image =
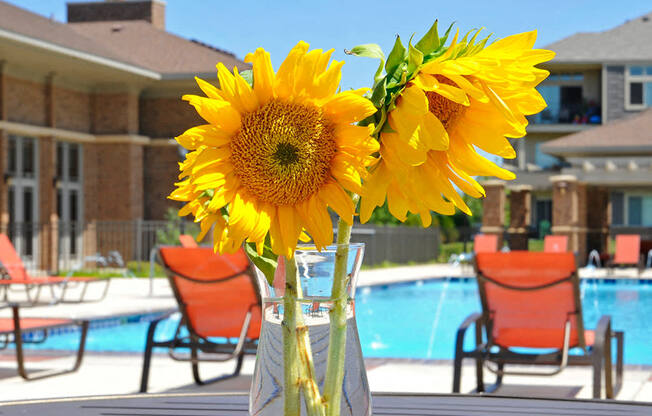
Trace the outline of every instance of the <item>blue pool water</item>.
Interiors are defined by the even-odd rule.
[[[480,305],[475,280],[431,280],[427,281],[359,289],[356,298],[357,321],[364,355],[368,357],[417,358],[424,359],[453,359],[454,339],[457,328],[470,313],[480,311]],[[652,365],[652,329],[647,321],[652,314],[652,285],[630,280],[614,282],[583,281],[581,285],[585,326],[593,329],[602,314],[611,314],[613,329],[625,331],[625,362],[629,364],[643,364]],[[138,316],[117,322],[98,322],[93,325],[87,340],[87,351],[120,351],[141,352],[144,348],[147,325],[152,316]],[[46,342],[32,347],[47,349],[73,349],[77,341],[77,333],[51,335]],[[171,319],[161,324],[157,336],[163,338],[174,333],[177,321]],[[473,337],[468,337],[469,348]]]

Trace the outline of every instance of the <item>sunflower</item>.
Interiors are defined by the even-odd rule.
[[[528,122],[525,116],[539,112],[547,105],[535,88],[548,75],[548,71],[536,68],[536,64],[552,59],[554,52],[532,49],[536,38],[536,31],[510,36],[486,46],[486,41],[474,43],[479,31],[467,42],[468,34],[459,42],[457,33],[447,48],[435,37],[435,48],[417,56],[420,61],[411,74],[406,74],[404,84],[395,86],[390,79],[398,79],[390,73],[378,88],[398,91],[393,95],[387,94],[387,100],[382,103],[387,110],[387,124],[380,134],[381,159],[365,184],[366,193],[362,196],[360,212],[362,222],[366,222],[375,208],[386,201],[391,214],[400,220],[405,220],[408,211],[419,214],[424,226],[430,225],[432,211],[447,215],[454,214],[455,207],[470,215],[470,210],[456,189],[474,197],[484,196],[484,190],[472,176],[492,176],[507,180],[516,178],[513,173],[496,165],[478,153],[478,149],[507,159],[516,157],[508,139],[525,136]],[[410,46],[410,59],[420,51]],[[407,61],[403,67],[403,73],[411,66]]]
[[[362,96],[367,90],[338,91],[343,62],[333,61],[329,64],[332,51],[308,50],[309,44],[300,41],[291,51],[275,74],[268,52],[261,48],[246,56],[245,61],[252,64],[253,87],[235,67],[231,74],[222,63],[217,65],[219,88],[199,79],[197,83],[206,96],[189,95],[183,96],[208,123],[188,130],[176,138],[178,143],[190,151],[180,166],[180,180],[169,198],[187,203],[178,214],[183,215],[193,214],[201,229],[199,240],[213,227],[214,247],[221,252],[231,252],[239,248],[245,241],[255,243],[259,255],[263,253],[266,237],[270,237],[271,250],[278,255],[291,256],[304,229],[319,248],[332,243],[333,229],[328,207],[332,208],[343,220],[352,225],[355,208],[349,193],[362,193],[361,183],[379,148],[378,142],[370,136],[372,128],[352,125],[377,111],[372,103]]]

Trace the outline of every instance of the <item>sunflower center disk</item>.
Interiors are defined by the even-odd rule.
[[[333,127],[322,115],[320,110],[315,107],[276,100],[272,100],[263,107],[243,116],[240,130],[231,142],[231,157],[235,172],[244,187],[254,196],[263,201],[278,205],[290,205],[304,201],[320,188],[330,177],[330,163],[336,151]]]
[[[447,131],[452,127],[457,119],[461,116],[465,109],[465,106],[457,103],[434,92],[430,91],[425,92],[429,105],[429,111],[439,119]],[[456,84],[447,78],[439,75],[434,75],[440,83],[450,85],[457,87]]]

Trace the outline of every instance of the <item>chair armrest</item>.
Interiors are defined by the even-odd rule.
[[[594,346],[600,346],[604,345],[605,340],[610,339],[611,333],[611,315],[602,315],[599,320],[595,330],[595,337]]]
[[[481,339],[477,339],[478,329],[478,325],[482,325],[482,314],[476,312],[468,316],[459,327],[457,331],[456,338],[456,354],[460,353],[464,353],[463,348],[464,340],[466,332],[472,324],[476,324],[476,345],[481,345]]]

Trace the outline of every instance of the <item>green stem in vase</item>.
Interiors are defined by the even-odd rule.
[[[285,290],[283,298],[283,306],[284,310],[282,326],[283,330],[284,385],[284,416],[300,416],[301,403],[300,398],[299,360],[297,347],[298,339],[296,334],[297,324],[297,270],[294,257],[291,259],[285,258]]]
[[[308,416],[325,416],[325,411],[318,385],[315,378],[315,371],[309,337],[308,329],[305,325],[299,324],[297,331],[299,359],[300,359],[300,368],[299,370]]]
[[[325,409],[321,397],[320,390],[315,378],[315,371],[308,328],[304,323],[301,305],[303,298],[302,290],[297,273],[296,257],[292,260],[295,271],[295,280],[296,284],[298,301],[296,305],[296,322],[297,350],[299,358],[299,376],[308,416],[325,416]]]
[[[337,243],[334,271],[334,276],[331,297],[333,303],[330,312],[330,326],[327,365],[323,396],[326,403],[326,416],[338,416],[340,412],[340,407],[344,369],[347,319],[346,312],[348,301],[347,285],[348,281],[347,268],[348,262],[349,244],[352,226],[347,223],[340,218],[338,222]],[[357,204],[359,196],[353,195],[353,204]]]
[[[297,272],[296,258],[286,259],[285,264],[286,291],[284,298],[284,307],[286,311],[291,311],[284,320],[284,333],[295,337],[294,346],[289,339],[284,339],[284,362],[286,366],[286,376],[285,381],[286,401],[285,409],[286,415],[294,415],[294,411],[297,406],[294,402],[295,396],[300,410],[300,396],[299,392],[303,392],[308,416],[324,416],[325,409],[315,377],[315,373],[308,328],[304,323],[301,305],[303,295]],[[288,398],[292,401],[289,406],[287,402]],[[289,353],[292,357],[286,357]]]

